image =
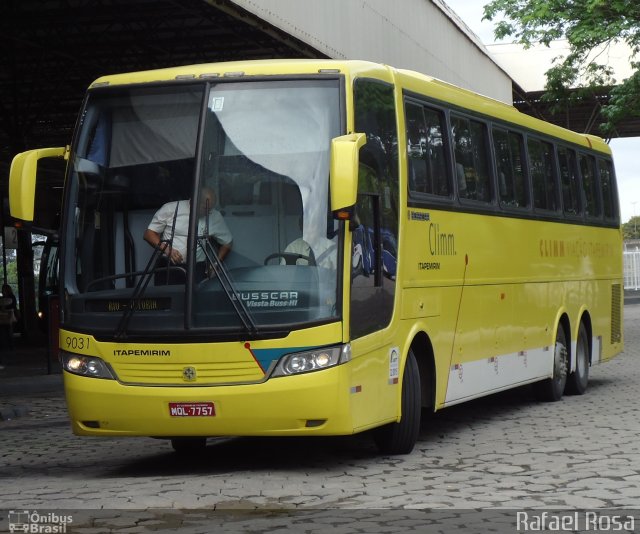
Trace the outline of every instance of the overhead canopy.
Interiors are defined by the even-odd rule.
[[[0,186],[5,189],[11,157],[25,149],[65,145],[70,142],[74,123],[87,87],[94,79],[105,74],[135,71],[179,65],[244,59],[328,57],[332,50],[327,43],[337,46],[339,37],[344,47],[334,54],[374,53],[381,44],[388,43],[378,53],[390,53],[418,64],[426,57],[435,71],[441,63],[449,66],[452,73],[477,79],[473,69],[487,51],[473,40],[441,0],[410,0],[414,10],[404,10],[403,32],[393,32],[399,23],[377,28],[378,32],[389,31],[389,38],[383,40],[368,30],[369,22],[379,15],[372,7],[388,6],[381,0],[367,0],[349,5],[338,17],[340,24],[310,23],[335,3],[317,0],[308,4],[308,12],[299,2],[278,0],[267,5],[237,0],[34,0],[4,0],[1,8],[0,27]],[[514,84],[514,104],[523,111],[581,132],[598,133],[599,106],[607,100],[607,91],[577,103],[563,115],[552,115],[537,91],[524,91]],[[36,211],[46,219],[41,225],[53,224],[47,212],[55,209],[57,205],[50,193],[61,185],[62,172],[54,170],[40,178]],[[619,128],[619,136],[637,135],[640,130],[640,121],[629,120]],[[482,67],[485,78],[500,77],[500,84],[509,77],[487,58],[492,70]],[[397,64],[383,56],[358,58],[391,62],[394,66],[424,70],[412,64]],[[347,11],[356,19],[372,16],[358,26],[358,20],[343,20]],[[435,27],[426,32],[415,26],[417,20]],[[315,36],[312,28],[321,28],[327,35]],[[457,60],[444,60],[448,49]],[[277,5],[290,16],[287,21]],[[409,31],[415,32],[408,37],[403,34]],[[428,70],[428,74],[444,75]]]
[[[228,0],[102,0],[98,2],[87,0],[4,0],[0,9],[0,40],[2,52],[0,56],[0,183],[5,188],[10,161],[16,153],[32,148],[66,145],[70,142],[74,123],[86,89],[93,80],[102,75],[187,64],[244,59],[327,57],[306,44],[267,23]],[[62,172],[52,172],[38,188],[58,187],[62,179]],[[49,201],[43,209],[48,210],[53,202]]]

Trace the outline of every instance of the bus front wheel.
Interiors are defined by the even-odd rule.
[[[567,373],[569,361],[569,353],[567,347],[567,340],[564,327],[560,324],[557,332],[554,351],[553,372],[552,377],[546,379],[540,382],[533,384],[535,395],[539,400],[553,402],[558,401],[562,398],[567,380]]]
[[[399,422],[389,424],[374,430],[374,441],[382,454],[407,454],[412,451],[417,440],[420,427],[421,405],[421,389],[420,376],[417,362],[412,350],[410,349],[408,354],[402,382],[401,403],[401,418]]]
[[[588,385],[589,376],[590,354],[588,335],[584,323],[581,323],[578,333],[576,348],[576,362],[575,371],[568,375],[566,387],[566,393],[570,394],[581,395],[585,393]]]

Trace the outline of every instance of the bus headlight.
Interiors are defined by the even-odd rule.
[[[285,376],[321,370],[347,362],[351,359],[351,349],[349,344],[341,346],[324,348],[315,350],[289,354],[282,357],[273,372],[271,377]]]
[[[70,373],[81,376],[108,379],[115,379],[115,378],[109,367],[104,361],[97,357],[79,355],[65,352],[61,352],[61,358],[63,369]]]

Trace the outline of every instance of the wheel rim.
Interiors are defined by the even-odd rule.
[[[582,394],[586,389],[588,382],[590,358],[590,352],[588,336],[586,330],[582,324],[578,334],[576,349],[576,366],[572,388],[577,393]]]
[[[556,341],[554,360],[554,381],[559,385],[566,383],[568,364],[568,352],[565,344],[561,341]]]
[[[585,376],[588,368],[587,354],[587,350],[586,343],[583,337],[581,335],[579,341],[577,348],[576,370],[579,376]]]

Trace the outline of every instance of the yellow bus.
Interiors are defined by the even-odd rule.
[[[37,161],[46,156],[67,158],[60,260],[60,350],[72,430],[78,435],[167,437],[178,452],[203,447],[210,436],[279,436],[346,435],[370,430],[382,453],[409,453],[417,440],[422,413],[529,383],[541,399],[557,401],[566,393],[584,394],[591,366],[622,352],[622,244],[615,179],[610,149],[601,139],[565,130],[519,113],[512,107],[420,74],[362,61],[271,60],[198,65],[101,77],[90,86],[69,148],[29,151],[15,157],[10,176],[11,216],[32,221]]]

